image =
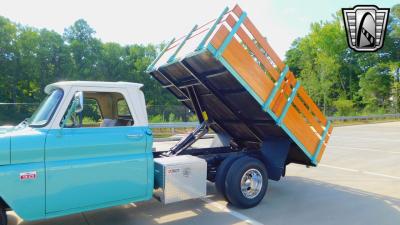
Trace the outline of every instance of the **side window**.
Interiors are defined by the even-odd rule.
[[[82,117],[82,126],[85,127],[98,127],[102,121],[103,119],[101,112],[100,107],[97,101],[97,100],[90,98],[84,98],[84,107],[82,113],[81,111]]]
[[[101,112],[100,107],[97,101],[97,100],[90,98],[84,97],[83,104],[84,106],[82,112],[78,113],[73,112],[70,118],[69,119],[68,117],[66,122],[65,127],[69,128],[88,127],[99,127],[103,119]],[[68,110],[65,113],[63,119],[65,119],[66,115],[72,104],[72,100],[68,106]]]
[[[130,126],[134,124],[134,122],[128,105],[125,99],[121,96],[123,98],[118,99],[117,102],[116,106],[117,110],[118,124],[121,125],[126,126]]]
[[[117,113],[118,117],[124,117],[126,116],[131,117],[131,113],[130,113],[128,105],[125,99],[119,99],[117,102]]]
[[[134,123],[129,107],[124,97],[121,93],[111,92],[83,92],[84,99],[83,104],[83,110],[79,113],[73,112],[71,116],[67,120],[64,127],[70,128],[93,127],[107,127],[128,126],[132,126]],[[68,108],[64,115],[64,120],[66,116],[68,111],[72,105],[72,99]]]

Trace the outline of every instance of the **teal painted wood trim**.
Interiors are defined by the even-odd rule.
[[[167,62],[169,63],[170,62],[174,61],[176,56],[180,50],[184,45],[186,42],[191,36],[193,32],[197,29],[198,25],[195,25],[189,33],[184,39],[173,54],[168,60]]]
[[[146,72],[150,72],[153,68],[154,66],[162,56],[168,49],[170,46],[175,40],[175,38],[173,38],[164,48],[158,55],[152,63],[147,67]]]
[[[220,22],[225,14],[228,12],[229,8],[230,7],[226,7],[219,16],[214,23],[210,29],[207,33],[205,37],[204,37],[199,45],[196,49],[196,51],[203,49],[206,42],[211,35],[214,31],[216,27]]]
[[[281,127],[288,135],[300,148],[306,156],[310,159],[313,157],[311,155],[306,148],[293,134],[285,125],[281,125]]]
[[[245,12],[243,12],[240,17],[236,24],[234,26],[229,34],[223,42],[219,48],[216,53],[216,58],[220,58],[220,57],[227,46],[230,42],[237,31],[240,27],[240,26],[243,22],[246,17],[247,17],[247,13]]]
[[[321,139],[313,156],[312,157],[312,161],[315,163],[313,164],[317,164],[317,158],[319,154],[326,137],[331,125],[331,123],[332,122],[328,121],[324,132],[322,135]]]
[[[300,86],[300,81],[298,80],[294,88],[293,89],[291,94],[282,112],[277,121],[277,124],[280,125],[282,124],[282,122],[286,115],[290,106],[294,99],[297,93],[297,91]]]
[[[265,111],[267,107],[268,109],[270,105],[275,96],[279,89],[286,75],[289,70],[289,67],[286,65],[273,89],[270,94],[263,106],[263,110]]]
[[[224,65],[227,69],[239,82],[250,94],[262,107],[264,103],[264,102],[245,81],[241,77],[229,64],[223,57],[219,57],[221,58],[216,58],[219,61]],[[286,133],[299,147],[310,160],[312,157],[305,147],[293,134],[284,124],[279,125]],[[272,112],[270,108],[266,108],[266,112],[276,121],[278,120],[278,117]],[[217,52],[217,51],[210,43],[207,47],[207,48],[214,56],[215,57]]]

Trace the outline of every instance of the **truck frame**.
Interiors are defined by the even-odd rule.
[[[146,106],[141,84],[122,82],[65,81],[48,85],[45,89],[48,96],[31,118],[14,127],[0,127],[0,225],[7,225],[7,211],[13,210],[24,220],[35,220],[60,216],[128,203],[148,200],[155,196],[165,203],[205,196],[206,181],[214,182],[217,190],[233,206],[241,208],[255,207],[264,197],[268,186],[268,180],[278,180],[285,175],[287,164],[294,163],[315,167],[321,159],[332,131],[332,126],[308,95],[290,70],[280,59],[240,7],[236,5],[232,10],[225,8],[219,17],[201,26],[195,26],[187,35],[170,41],[148,68],[147,72],[182,103],[198,116],[199,126],[171,148],[163,151],[153,149],[153,136],[148,124]],[[214,130],[215,137],[211,146],[197,149],[192,145],[210,130]],[[101,118],[99,123],[87,125],[83,116],[88,109],[98,112]],[[88,106],[89,102],[98,105],[98,111]],[[196,184],[187,182],[187,178],[194,180]]]

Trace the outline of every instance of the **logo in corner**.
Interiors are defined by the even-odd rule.
[[[343,17],[347,35],[348,44],[350,48],[356,51],[363,52],[371,52],[376,51],[382,48],[383,46],[390,8],[379,8],[374,5],[357,5],[353,8],[342,8]]]

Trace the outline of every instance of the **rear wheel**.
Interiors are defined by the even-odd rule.
[[[232,157],[228,157],[222,161],[217,170],[216,176],[215,179],[215,184],[217,191],[223,195],[226,200],[228,200],[226,196],[225,190],[225,186],[226,176],[233,162],[239,158],[239,156],[230,156]]]
[[[229,202],[233,205],[240,208],[250,208],[258,205],[265,195],[267,189],[268,181],[268,175],[265,167],[263,163],[259,160],[252,157],[246,157],[239,158],[239,159],[233,162],[227,173],[226,177],[225,186],[225,190],[226,196]]]
[[[4,209],[0,209],[0,225],[7,225],[7,215],[5,210]]]

